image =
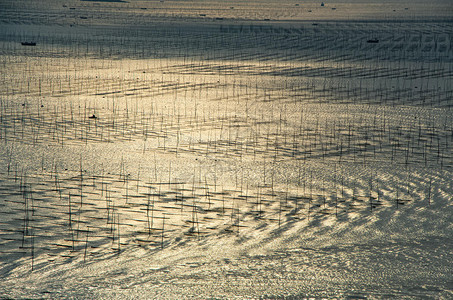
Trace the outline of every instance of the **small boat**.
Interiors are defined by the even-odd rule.
[[[20,43],[24,46],[36,46],[36,42],[22,42]]]
[[[97,117],[94,113],[93,115],[89,116],[89,119],[97,119]]]
[[[379,43],[379,40],[377,39],[371,39],[366,41],[368,42],[366,43]]]

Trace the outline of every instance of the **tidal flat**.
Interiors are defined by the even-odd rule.
[[[87,299],[280,299],[335,298],[341,299],[426,298],[445,299],[453,297],[453,150],[453,12],[450,1],[334,1],[330,2],[282,1],[112,1],[2,0],[0,10],[0,299]]]

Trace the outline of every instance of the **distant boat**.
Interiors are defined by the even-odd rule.
[[[90,119],[97,119],[97,116],[94,114],[88,117]]]
[[[22,42],[20,43],[24,46],[36,46],[36,42]]]
[[[377,39],[371,39],[366,41],[368,42],[366,43],[379,43],[379,40]]]

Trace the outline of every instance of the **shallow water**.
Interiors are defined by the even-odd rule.
[[[0,293],[6,297],[83,298],[89,294],[99,298],[277,298],[332,297],[353,299],[370,298],[451,297],[452,151],[453,133],[452,112],[452,15],[447,2],[375,2],[365,5],[358,2],[307,3],[259,1],[241,2],[131,1],[127,3],[84,1],[2,1],[0,8],[0,101],[0,277]],[[21,46],[22,41],[35,41],[37,46]]]

